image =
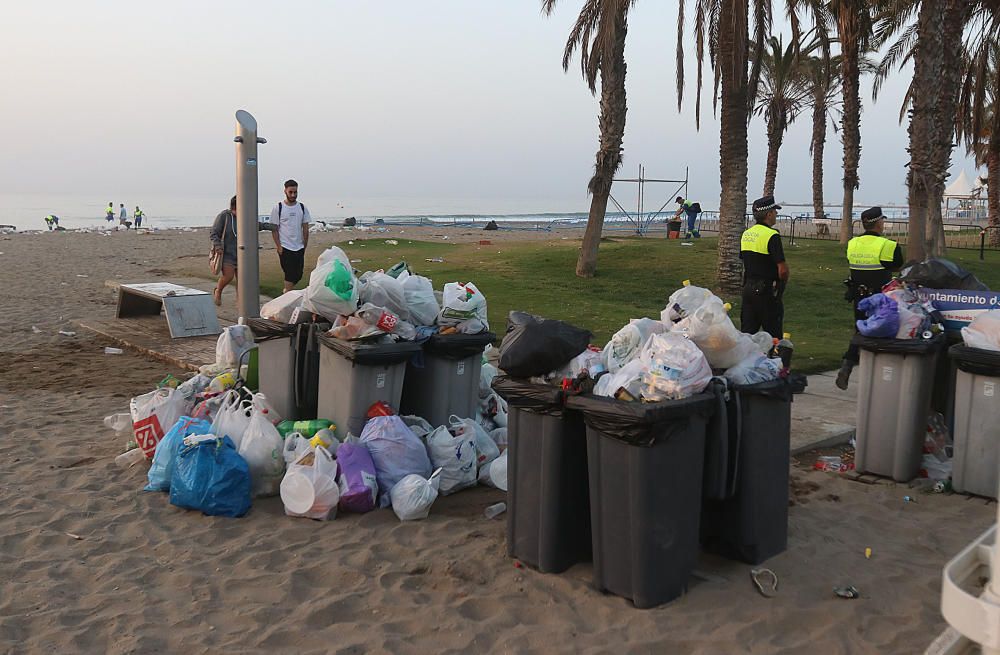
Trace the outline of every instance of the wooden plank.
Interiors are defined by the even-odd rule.
[[[181,340],[172,340],[166,321],[159,317],[134,317],[118,319],[82,319],[75,321],[76,325],[100,335],[108,339],[122,347],[150,358],[185,369],[195,371],[201,366],[215,362],[216,336],[191,337]],[[234,324],[230,321],[220,320],[220,324],[224,327]]]

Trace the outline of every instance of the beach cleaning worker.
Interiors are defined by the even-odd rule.
[[[853,303],[855,320],[863,320],[867,316],[858,310],[858,304],[862,299],[880,292],[881,288],[891,280],[891,272],[901,268],[904,260],[903,248],[894,241],[883,237],[885,218],[880,207],[875,206],[862,212],[861,217],[864,233],[850,240],[847,247],[847,255],[850,271],[850,277],[845,283],[848,288],[844,298]],[[851,343],[843,357],[842,363],[835,382],[838,388],[846,391],[852,371],[859,361],[859,348]]]
[[[775,203],[773,196],[765,196],[754,201],[752,208],[755,224],[746,230],[741,237],[740,256],[744,266],[741,315],[741,330],[752,335],[762,329],[779,339],[783,333],[783,309],[782,296],[789,277],[789,269],[784,256],[780,235],[773,227],[777,219],[777,210],[782,208]]]
[[[44,218],[47,228],[51,231],[58,227],[59,219],[56,215],[49,215]]]
[[[284,274],[284,293],[290,291],[303,278],[305,250],[308,244],[311,216],[305,205],[297,201],[298,185],[295,180],[289,179],[284,184],[285,199],[277,203],[270,215],[270,224],[279,226],[277,230],[272,232],[281,267]]]
[[[680,205],[674,215],[675,220],[684,212],[687,216],[687,230],[685,236],[685,240],[692,237],[700,238],[700,234],[695,226],[697,218],[701,211],[700,203],[690,201],[678,195],[676,202]]]
[[[110,224],[114,219],[114,214],[113,203],[109,201],[106,211],[106,219]]]
[[[139,206],[136,206],[133,214],[134,220],[134,224],[137,229],[141,227],[142,220],[144,216]]]

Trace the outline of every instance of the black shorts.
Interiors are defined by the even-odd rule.
[[[304,265],[304,249],[294,251],[283,248],[279,256],[280,264],[284,274],[284,280],[293,284],[297,284],[303,277]]]

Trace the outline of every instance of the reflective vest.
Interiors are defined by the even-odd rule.
[[[768,244],[772,235],[778,234],[778,231],[771,228],[763,224],[757,224],[744,231],[741,240],[741,251],[758,253],[764,255],[768,255]]]
[[[109,205],[106,210],[106,213],[110,215],[113,215],[114,213],[113,205],[109,204]]]
[[[852,238],[848,243],[847,254],[850,270],[880,270],[884,269],[882,261],[892,262],[897,245],[895,241],[879,236],[869,234]]]

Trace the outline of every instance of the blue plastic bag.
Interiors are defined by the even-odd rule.
[[[170,504],[189,509],[201,510],[205,515],[236,517],[244,516],[251,506],[251,484],[249,468],[246,462],[237,452],[232,440],[228,436],[201,441],[191,446],[183,445],[177,455],[170,486]]]
[[[899,315],[897,302],[881,293],[877,293],[861,300],[858,304],[858,309],[867,314],[869,318],[856,321],[858,331],[864,336],[882,338],[895,338],[899,329]]]
[[[157,445],[150,469],[148,473],[148,483],[144,491],[169,491],[172,474],[176,457],[184,438],[189,435],[207,434],[211,432],[211,424],[204,420],[183,416],[175,423]]]

